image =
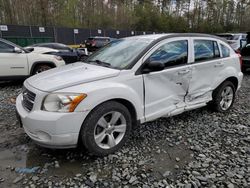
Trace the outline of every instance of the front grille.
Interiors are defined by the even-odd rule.
[[[22,91],[23,99],[22,104],[25,109],[30,112],[33,108],[34,103],[36,96],[36,94],[35,94],[24,87],[23,87]]]

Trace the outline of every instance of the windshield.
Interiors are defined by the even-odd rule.
[[[121,69],[125,69],[129,66],[139,53],[141,53],[148,45],[152,40],[151,39],[139,38],[127,38],[125,39],[121,39],[113,41],[108,44],[103,48],[102,48],[87,59],[87,63],[95,63],[102,66],[107,66],[112,68]]]

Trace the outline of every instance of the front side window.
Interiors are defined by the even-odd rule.
[[[186,40],[179,40],[181,41],[176,41],[167,43],[158,48],[150,57],[149,59],[151,62],[154,61],[160,62],[164,64],[166,66],[164,67],[178,66],[176,65],[186,64],[188,60],[188,41]]]
[[[1,41],[0,42],[0,53],[13,53],[14,51],[14,47],[8,44]]]
[[[221,49],[222,53],[222,57],[229,57],[230,55],[230,49],[224,45],[222,44],[220,44]]]
[[[217,42],[208,40],[194,40],[194,48],[195,58],[195,62],[197,62],[201,61],[214,59],[220,57],[219,49],[218,46]]]

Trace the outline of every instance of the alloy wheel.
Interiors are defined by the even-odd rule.
[[[100,118],[95,126],[94,134],[94,138],[97,145],[103,149],[110,149],[114,147],[121,142],[121,141],[125,135],[127,126],[126,120],[123,114],[117,111],[113,111],[105,114]]]

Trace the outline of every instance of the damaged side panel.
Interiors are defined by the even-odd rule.
[[[163,71],[147,74],[143,76],[144,80],[145,90],[145,116],[147,121],[153,120],[162,116],[168,116],[173,111],[177,109],[184,109],[185,103],[184,99],[187,92],[189,86],[189,82],[191,78],[191,70],[184,75],[180,75],[179,72],[190,68],[188,66],[176,67],[178,68],[167,69]]]
[[[196,64],[190,65],[192,70],[192,78],[190,81],[189,89],[188,90],[188,94],[186,98],[186,104],[188,105],[192,105],[204,102],[208,102],[208,101],[212,100],[212,93],[213,89],[212,87],[218,78],[218,76],[220,72],[224,67],[218,67],[214,65],[218,64],[223,60],[219,59],[215,59],[210,61],[202,62]]]

